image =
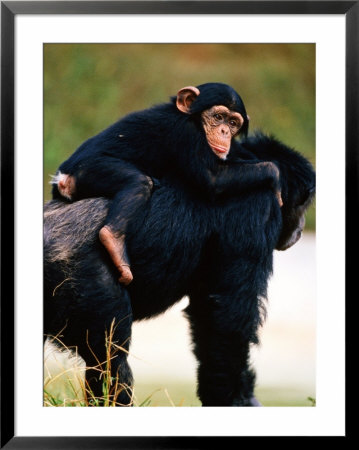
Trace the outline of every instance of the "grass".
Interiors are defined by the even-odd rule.
[[[195,393],[195,388],[192,384],[179,381],[170,381],[166,383],[166,387],[158,387],[158,383],[154,382],[142,383],[134,387],[133,406],[142,407],[200,407],[201,403]],[[276,386],[259,387],[256,391],[256,396],[265,407],[316,407],[316,400],[312,396],[308,396],[304,389],[296,389],[292,387]],[[116,406],[108,399],[105,403],[103,398],[97,399],[90,395],[90,401],[81,399],[81,397],[71,398],[60,398],[45,389],[44,394],[45,398],[44,402],[46,406],[64,407],[65,406]],[[69,381],[74,393],[75,390],[70,380]]]
[[[145,400],[150,392],[150,402],[147,406],[161,407],[162,406],[174,406],[200,407],[201,403],[195,392],[195,387],[193,384],[174,380],[166,383],[166,394],[163,388],[155,390],[158,385],[155,381],[142,383],[135,387],[136,397],[140,403]],[[265,407],[310,407],[315,406],[315,400],[308,392],[306,388],[297,388],[290,386],[258,386],[255,392],[256,396]],[[170,397],[171,401],[168,400],[167,393]]]
[[[135,393],[138,404],[143,406],[160,407],[165,406],[188,407],[200,407],[201,403],[196,394],[196,386],[188,382],[182,382],[178,380],[167,381],[165,386],[159,386],[157,382],[154,380],[151,382],[148,381],[135,384]]]
[[[86,367],[83,361],[74,350],[65,346],[58,336],[51,337],[47,345],[49,350],[49,343],[56,346],[46,352],[47,356],[44,362],[45,369],[44,384],[44,406],[49,407],[101,407],[134,406],[142,407],[153,406],[184,406],[184,396],[178,401],[172,399],[167,388],[149,388],[145,396],[140,396],[140,401],[136,398],[132,387],[119,383],[119,379],[111,377],[111,361],[117,356],[118,352],[128,352],[124,348],[113,341],[115,323],[113,320],[109,332],[105,334],[106,360],[101,362],[94,355],[97,362],[96,366]],[[102,382],[102,394],[99,398],[93,392],[85,379],[85,369],[91,369],[97,371]],[[118,397],[125,389],[131,398],[131,402],[127,405],[123,405],[118,402]],[[193,399],[195,404],[191,406],[200,406],[199,399]]]
[[[85,365],[75,352],[63,345],[58,336],[50,339],[51,343],[56,343],[56,352],[52,351],[47,346],[46,357],[44,363],[45,368],[44,387],[44,406],[51,407],[111,407],[120,406],[155,407],[167,406],[174,407],[198,407],[202,404],[196,395],[195,387],[192,383],[175,380],[170,381],[160,388],[155,381],[136,384],[134,388],[120,383],[117,378],[111,378],[111,361],[122,351],[127,352],[124,348],[113,341],[114,321],[105,337],[106,361],[97,361],[97,365],[90,369],[97,371],[102,382],[102,395],[99,397],[95,395],[85,380]],[[290,387],[276,386],[278,387],[259,387],[256,391],[256,396],[264,406],[316,406],[315,397],[309,395],[302,389],[294,389]],[[118,401],[118,397],[125,389],[132,401],[127,405],[121,405]]]
[[[100,380],[102,380],[102,396],[96,396],[85,379],[85,367],[79,359],[77,355],[64,345],[58,337],[51,338],[51,341],[61,346],[62,357],[59,364],[60,368],[57,375],[53,376],[47,359],[45,359],[44,402],[44,406],[78,406],[87,407],[100,406],[104,407],[127,406],[133,406],[134,399],[132,387],[120,383],[117,377],[113,378],[111,375],[111,368],[112,360],[117,357],[119,351],[127,352],[124,348],[113,341],[115,322],[113,321],[109,331],[105,334],[106,361],[99,361],[94,354],[97,361],[97,365],[90,368],[97,372]],[[131,400],[128,405],[123,405],[118,402],[119,395],[126,389]],[[66,366],[61,368],[61,365]]]

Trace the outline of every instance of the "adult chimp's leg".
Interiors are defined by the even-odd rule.
[[[63,332],[63,340],[65,344],[72,348],[76,346],[79,355],[86,361],[86,387],[88,391],[88,401],[93,397],[101,399],[106,395],[107,399],[119,406],[131,406],[132,398],[133,379],[131,370],[127,361],[131,335],[132,314],[129,296],[124,288],[120,298],[115,299],[103,295],[100,302],[94,298],[88,297],[83,301],[88,304],[83,308],[79,307],[75,315],[71,316],[67,326]]]
[[[132,374],[127,362],[127,353],[130,343],[132,319],[132,308],[128,291],[117,280],[117,272],[104,248],[98,239],[97,233],[102,224],[107,212],[107,201],[99,199],[92,199],[62,206],[60,202],[53,202],[45,207],[44,288],[44,332],[47,337],[56,337],[70,349],[77,349],[78,354],[85,360],[87,367],[94,367],[88,370],[87,379],[95,396],[103,397],[103,378],[99,365],[106,369],[107,352],[106,347],[106,331],[108,337],[114,320],[111,351],[113,357],[110,362],[110,372],[112,377],[117,378],[123,386],[132,386]],[[124,390],[116,401],[122,404],[129,404],[132,395]]]
[[[186,311],[191,327],[194,346],[194,352],[199,362],[198,371],[198,394],[203,406],[259,406],[253,394],[255,381],[255,374],[249,364],[250,345],[257,342],[257,330],[261,322],[263,286],[257,276],[260,271],[242,259],[221,266],[217,275],[213,273],[207,286],[203,286],[190,294],[190,304]]]

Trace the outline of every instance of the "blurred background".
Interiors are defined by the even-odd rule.
[[[182,87],[216,81],[230,84],[243,97],[250,119],[250,131],[260,130],[275,136],[303,154],[315,165],[315,44],[44,44],[44,202],[51,198],[49,179],[59,166],[83,141],[97,133],[129,112],[146,108],[154,104],[165,102]],[[307,215],[306,232],[300,242],[285,252],[275,252],[274,275],[270,282],[268,312],[268,319],[261,333],[261,346],[253,351],[252,359],[258,373],[257,395],[264,405],[281,406],[310,406],[314,403],[307,398],[315,396],[315,204]],[[160,318],[134,325],[130,359],[136,380],[135,393],[139,404],[149,398],[150,406],[168,406],[172,405],[195,406],[200,405],[195,393],[195,378],[196,364],[191,352],[187,324],[181,313],[188,300],[184,299]],[[46,357],[48,366],[55,356],[49,352]]]

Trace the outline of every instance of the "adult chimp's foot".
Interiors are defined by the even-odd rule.
[[[256,397],[253,396],[249,401],[250,402],[250,406],[257,407],[262,407],[263,405],[258,401]]]
[[[125,236],[123,235],[119,237],[107,226],[105,226],[100,229],[99,236],[100,240],[108,252],[114,264],[120,273],[119,282],[127,285],[133,280],[133,276],[130,267],[129,263],[126,257],[126,252],[124,240],[125,240]]]
[[[252,397],[246,400],[240,399],[234,399],[231,406],[244,406],[255,407],[259,407],[263,406],[257,399],[256,397],[252,396]]]

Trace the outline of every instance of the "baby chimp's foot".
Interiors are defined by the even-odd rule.
[[[119,268],[119,270],[121,273],[121,275],[119,279],[119,282],[123,283],[124,285],[128,285],[133,280],[133,276],[129,265],[122,264]]]
[[[121,275],[119,281],[124,284],[127,285],[133,280],[133,276],[131,271],[130,266],[125,255],[126,255],[125,243],[124,242],[125,236],[123,235],[119,237],[111,230],[109,226],[105,226],[100,229],[99,235],[101,243],[104,245],[110,256],[114,264],[120,273]]]
[[[281,196],[281,192],[280,191],[276,191],[276,195],[277,199],[278,202],[280,207],[284,206],[283,205],[283,201]]]

